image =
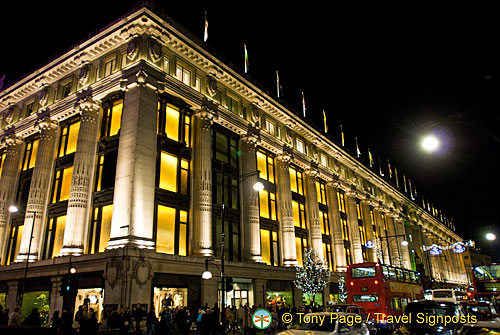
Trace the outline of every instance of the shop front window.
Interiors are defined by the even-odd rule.
[[[157,317],[166,309],[174,309],[178,307],[183,307],[188,306],[188,288],[182,288],[178,287],[174,288],[164,287],[154,287],[154,296],[153,301],[155,312]]]

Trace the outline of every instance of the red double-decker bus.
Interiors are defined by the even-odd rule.
[[[497,306],[500,302],[500,264],[492,263],[494,264],[483,265],[477,266],[473,268],[474,296],[475,299],[479,301],[487,301],[494,302]]]
[[[390,315],[401,315],[406,305],[411,301],[423,299],[424,296],[418,272],[400,268],[384,265],[377,263],[361,263],[348,266],[347,272],[346,282],[348,297],[348,303],[362,306],[366,311],[371,313],[374,318],[376,313],[380,313],[385,316]]]

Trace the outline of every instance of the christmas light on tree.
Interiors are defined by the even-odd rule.
[[[297,278],[294,282],[294,285],[305,293],[313,297],[313,295],[322,291],[329,281],[330,272],[326,266],[312,249],[306,249],[303,258],[303,266],[296,266],[297,274],[296,273]]]
[[[339,299],[341,303],[346,303],[347,301],[347,294],[345,277],[342,274],[339,278]]]

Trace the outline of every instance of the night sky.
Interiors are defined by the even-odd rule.
[[[247,45],[250,64],[250,77],[276,95],[276,73],[278,69],[284,93],[283,102],[302,115],[301,90],[305,95],[308,121],[323,127],[322,110],[326,110],[330,136],[340,142],[340,124],[344,130],[346,146],[354,155],[357,136],[363,159],[366,163],[369,147],[378,169],[378,156],[387,170],[387,160],[417,188],[418,200],[423,196],[454,221],[458,233],[465,239],[474,239],[483,250],[500,260],[500,241],[488,242],[483,238],[486,231],[495,232],[500,238],[499,195],[499,107],[500,22],[494,17],[494,8],[454,8],[423,7],[367,6],[360,3],[324,6],[310,4],[288,5],[269,7],[269,2],[254,2],[222,4],[163,1],[166,14],[190,31],[201,40],[203,36],[204,12],[208,10],[209,30],[208,47],[223,55],[243,72],[243,42]],[[7,81],[11,81],[34,70],[92,35],[98,30],[129,12],[134,1],[122,1],[113,6],[102,1],[90,0],[80,4],[80,9],[74,10],[65,2],[14,3],[0,14],[0,26],[2,46],[0,54],[0,75],[7,74]],[[430,127],[446,140],[441,153],[432,155],[423,153],[419,146],[421,135]]]

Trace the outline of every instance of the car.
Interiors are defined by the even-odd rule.
[[[462,322],[466,319],[463,308],[459,303],[453,302],[439,302],[431,300],[423,300],[421,301],[408,303],[403,314],[409,316],[410,322],[402,324],[393,334],[406,335],[421,335],[425,334],[429,335],[436,334],[447,334],[457,334],[459,330],[465,322]],[[452,322],[445,324],[441,322],[445,316],[452,317],[457,316],[457,322]]]
[[[361,315],[366,322],[366,325],[369,330],[371,335],[379,334],[379,329],[378,324],[375,318],[371,317],[369,319],[369,315],[362,306],[351,304],[334,304],[328,306],[328,312],[337,312],[352,313],[356,314]]]
[[[471,324],[468,323],[463,325],[458,334],[465,335],[496,335],[500,334],[500,322],[498,319],[491,321],[478,321],[477,323]]]
[[[460,303],[464,309],[464,312],[476,316],[478,321],[491,321],[498,320],[498,316],[496,311],[492,304],[488,302],[480,301],[481,302],[473,301],[465,301]]]
[[[339,312],[320,312],[316,313],[308,313],[300,317],[297,317],[293,325],[288,327],[290,328],[277,334],[281,335],[344,335],[369,335],[370,333],[364,322],[357,322],[355,318],[360,318],[359,314]],[[336,314],[336,318],[331,319],[332,314]]]

